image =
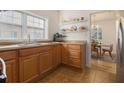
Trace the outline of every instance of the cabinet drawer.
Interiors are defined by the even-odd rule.
[[[29,48],[25,49],[19,50],[19,56],[26,56],[35,54],[39,52],[40,50],[40,48]]]
[[[65,48],[67,47],[67,44],[62,44],[62,47]]]
[[[4,59],[2,60],[6,60],[15,59],[17,56],[17,52],[15,51],[6,51],[4,52],[0,52],[0,57]]]
[[[68,64],[68,59],[67,58],[63,58],[62,61],[62,63],[67,64]]]
[[[52,49],[52,46],[44,46],[40,47],[40,52],[46,52]]]
[[[79,52],[73,51],[69,51],[69,57],[76,58],[80,59],[81,57],[81,53]]]
[[[69,59],[67,58],[63,58],[62,61],[67,61]]]
[[[69,64],[76,67],[81,67],[81,60],[70,58],[69,59]]]
[[[81,49],[81,45],[76,45],[70,44],[69,46],[68,44],[68,49],[79,50]]]

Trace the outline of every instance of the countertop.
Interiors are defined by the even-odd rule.
[[[86,44],[86,41],[63,41],[65,42],[61,42],[61,44],[80,44],[81,45]]]
[[[86,41],[68,41],[64,42],[45,42],[33,43],[23,44],[19,44],[5,45],[0,45],[0,51],[14,50],[21,49],[29,48],[43,46],[51,45],[60,44],[80,44],[81,45],[86,44]]]

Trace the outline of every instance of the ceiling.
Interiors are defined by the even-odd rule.
[[[101,11],[103,12],[99,12],[92,14],[91,15],[91,22],[93,22],[96,21],[94,22],[98,21],[109,20],[116,19],[118,15],[118,12],[116,11]]]

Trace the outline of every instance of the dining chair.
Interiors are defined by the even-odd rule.
[[[107,52],[108,52],[110,57],[113,59],[112,54],[113,48],[113,44],[109,44],[111,45],[103,45],[102,48],[102,52],[103,50],[102,56]]]
[[[97,45],[93,43],[91,45],[91,55],[92,53],[92,52],[96,52],[97,57],[99,57],[99,49],[96,47]]]

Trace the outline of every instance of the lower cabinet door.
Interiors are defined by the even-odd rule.
[[[20,82],[36,82],[34,81],[38,78],[39,74],[39,70],[38,65],[39,67],[38,63],[39,59],[38,61],[39,58],[38,57],[40,56],[36,55],[33,55],[29,56],[20,58],[19,64],[19,68],[20,76],[19,75],[20,79]]]
[[[52,57],[53,55],[53,67],[57,67],[60,63],[61,65],[61,45],[54,45],[52,52],[53,51]]]
[[[63,64],[67,64],[68,65],[69,64],[68,59],[68,45],[64,44],[63,46],[62,44],[61,51],[61,59]]]
[[[50,52],[45,52],[40,54],[40,64],[39,62],[40,68],[40,74],[42,74],[50,70],[50,68],[51,70],[53,66],[52,61],[52,51],[48,51]]]
[[[54,68],[55,67],[57,66],[57,55],[56,51],[57,53],[56,45],[53,45],[52,52],[52,57],[53,59],[52,58],[53,61],[52,63]]]
[[[68,55],[69,53],[68,57],[69,55],[69,65],[79,68],[83,67],[82,66],[82,60],[81,55],[81,51],[74,49],[68,49],[69,51]],[[77,46],[76,45],[76,47],[77,47]],[[74,48],[75,48],[75,47],[74,46]]]
[[[81,61],[78,59],[73,58],[69,58],[69,65],[79,68],[81,68]]]
[[[6,71],[7,77],[6,82],[9,83],[14,83],[18,82],[17,68],[16,65],[16,60],[8,60],[10,61],[6,61]]]
[[[56,53],[57,57],[57,63],[58,65],[61,64],[61,45],[57,45],[57,49]]]

